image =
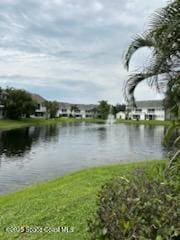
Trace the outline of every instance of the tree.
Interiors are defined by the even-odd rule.
[[[180,35],[180,16],[179,12],[180,6],[180,0],[175,0],[164,8],[156,12],[151,22],[150,27],[143,35],[136,36],[129,46],[126,52],[125,57],[125,66],[129,71],[129,64],[132,57],[135,52],[139,49],[145,47],[149,47],[152,51],[152,57],[148,65],[140,72],[135,73],[130,76],[126,83],[125,90],[125,95],[127,100],[133,102],[135,105],[134,92],[138,84],[146,79],[151,86],[155,86],[158,91],[163,91],[166,84],[166,95],[170,94],[169,93],[180,80],[180,73],[179,69],[180,63],[180,41],[179,43]],[[180,101],[179,97],[178,99],[179,103]],[[174,102],[168,102],[172,104]],[[171,104],[171,108],[173,107]]]
[[[112,106],[112,111],[113,115],[115,115],[119,112],[121,112],[119,111],[125,112],[126,108],[126,105],[124,104],[116,104],[116,106]]]
[[[100,114],[99,115],[98,107],[92,107],[94,108],[90,109],[91,113],[92,113],[94,118],[98,118]]]
[[[170,85],[167,90],[166,93],[166,97],[164,103],[167,109],[169,109],[170,113],[171,111],[175,117],[178,118],[179,115],[180,117],[180,78],[179,81],[171,87]],[[169,85],[172,83],[170,81]]]
[[[34,112],[35,108],[35,103],[32,99],[31,94],[23,90],[11,88],[8,88],[4,91],[6,92],[6,96],[3,100],[4,108],[6,115],[7,118],[14,119],[18,119],[24,117],[28,117]]]
[[[165,140],[169,138],[169,137],[175,129],[180,128],[180,83],[180,15],[179,9],[180,9],[180,0],[175,0],[167,5],[167,6],[156,12],[151,22],[150,28],[141,36],[136,36],[129,46],[126,52],[125,57],[125,66],[129,71],[129,64],[132,57],[135,52],[139,49],[145,47],[149,47],[152,51],[152,55],[151,59],[146,67],[140,72],[131,75],[127,81],[125,87],[125,96],[127,100],[135,105],[134,91],[140,82],[147,80],[150,86],[155,86],[158,91],[164,91],[165,86],[165,103],[171,112],[173,112],[176,117],[177,121],[170,127],[165,136]],[[173,159],[177,159],[180,155],[180,150],[175,153],[171,160],[171,164]],[[178,138],[174,141],[177,143]]]
[[[72,105],[71,108],[71,113],[72,111],[75,112],[79,112],[80,111],[77,105]]]
[[[98,102],[100,103],[99,104],[97,108],[99,112],[100,117],[103,119],[107,119],[109,113],[110,107],[110,106],[107,101],[103,100]]]
[[[56,101],[45,101],[45,104],[44,102],[46,109],[47,113],[50,118],[55,118],[57,114],[59,107],[59,103]]]

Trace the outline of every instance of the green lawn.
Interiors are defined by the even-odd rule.
[[[106,121],[99,119],[85,119],[69,118],[61,117],[63,118],[49,119],[37,118],[33,118],[17,120],[0,120],[0,130],[6,130],[18,128],[34,125],[38,125],[55,124],[67,123],[80,122],[87,122],[98,123],[102,123]]]
[[[18,128],[25,127],[33,125],[37,125],[56,124],[69,123],[78,122],[97,123],[105,123],[105,120],[101,119],[96,119],[92,118],[82,119],[73,118],[61,117],[62,118],[51,119],[35,118],[24,119],[18,120],[0,120],[0,130],[6,130]],[[121,120],[117,120],[116,123],[138,124],[151,125],[155,126],[158,125],[163,125],[167,126],[171,124],[171,121],[162,121],[154,120],[148,121],[142,120],[138,121],[134,120],[125,120],[119,119]]]
[[[139,167],[146,166],[150,175],[154,177],[157,175],[154,171],[156,166],[163,166],[164,161],[147,161],[147,162],[113,165],[84,170],[47,182],[38,184],[26,189],[0,197],[0,239],[5,240],[18,239],[22,240],[27,239],[41,239],[54,240],[58,239],[69,240],[81,240],[88,239],[87,228],[87,219],[95,212],[96,208],[97,193],[102,185],[110,179],[116,176],[127,176],[127,174],[131,173],[134,168]],[[47,226],[52,227],[65,226],[74,227],[74,232],[72,233],[8,233],[4,231],[4,228],[11,226],[29,226],[33,227],[38,226],[43,227]]]
[[[105,123],[106,121],[106,120],[98,118],[87,118],[82,120],[83,122],[92,123]]]
[[[154,125],[152,126],[163,125],[168,126],[173,123],[171,122],[173,121],[169,121],[165,120],[167,121],[155,120],[138,120],[140,121],[134,120],[129,120],[119,119],[115,122],[117,123],[121,123],[132,124],[137,124],[141,125],[139,124],[148,125]]]
[[[0,120],[0,129],[11,129],[24,127],[34,125],[39,125],[54,124],[63,123],[80,122],[81,120],[82,119],[68,118],[59,118],[53,119],[35,118],[27,118],[29,119],[13,120]]]

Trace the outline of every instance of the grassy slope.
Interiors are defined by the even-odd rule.
[[[78,119],[68,118],[51,119],[45,120],[47,119],[37,118],[31,118],[33,119],[28,118],[30,119],[13,120],[0,120],[0,129],[11,129],[23,127],[34,125],[43,125],[47,124],[62,123],[78,122],[79,121]]]
[[[54,124],[69,123],[78,122],[82,122],[82,121],[86,122],[99,123],[103,123],[104,121],[105,120],[97,119],[85,119],[69,118],[64,118],[48,119],[48,120],[40,118],[34,118],[30,119],[14,120],[0,120],[0,130],[8,129],[12,129],[24,127],[34,125],[39,125]]]
[[[126,120],[120,119],[115,122],[119,123],[123,123],[132,124],[136,124],[151,125],[155,126],[159,125],[163,125],[167,126],[171,124],[173,122],[169,121],[153,120],[138,120],[140,121],[134,120]]]
[[[46,239],[51,240],[62,239],[75,240],[88,239],[86,231],[87,227],[87,220],[94,211],[95,213],[97,193],[100,188],[100,186],[108,180],[118,175],[124,176],[138,166],[147,166],[151,175],[155,175],[152,171],[156,165],[163,165],[163,161],[152,161],[144,163],[137,163],[114,165],[84,170],[76,173],[59,178],[55,180],[35,185],[31,187],[15,193],[0,197],[0,239],[4,240],[19,239]],[[71,226],[75,227],[75,233],[30,233],[32,234],[24,233],[6,233],[2,230],[10,225],[21,226],[49,226],[53,227],[60,226]]]
[[[0,120],[0,130],[8,129],[12,129],[24,127],[34,125],[39,125],[54,124],[69,123],[76,122],[80,122],[99,123],[105,123],[105,120],[99,119],[95,119],[91,118],[87,119],[66,118],[48,119],[48,120],[40,118],[34,118],[36,119],[31,119],[13,120]],[[151,125],[169,125],[172,123],[169,121],[159,121],[155,120],[149,121],[142,120],[138,121],[134,120],[125,120],[119,119],[121,120],[117,120],[116,123],[138,124]]]
[[[92,123],[105,123],[106,121],[106,120],[98,118],[87,118],[82,120],[83,122]]]

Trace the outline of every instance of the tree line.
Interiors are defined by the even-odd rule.
[[[37,110],[38,102],[33,99],[31,94],[30,93],[26,91],[21,89],[9,88],[4,89],[0,88],[0,104],[4,106],[3,110],[4,114],[4,117],[10,119],[15,119],[28,118],[35,113],[36,108]],[[90,110],[92,111],[97,118],[106,119],[107,119],[108,115],[110,112],[110,105],[111,107],[111,113],[115,116],[117,112],[121,111],[125,111],[126,107],[124,104],[118,104],[114,106],[109,104],[107,100],[103,100],[98,103],[97,107],[96,107]],[[44,101],[43,104],[46,108],[46,118],[56,118],[59,107],[59,103],[56,101]],[[74,112],[80,111],[77,104],[76,106],[75,104],[71,106],[71,111],[76,111]]]
[[[26,91],[21,89],[9,88],[4,89],[0,88],[0,104],[4,106],[3,110],[4,114],[4,117],[10,119],[15,119],[28,118],[35,113],[36,108],[37,110],[38,102],[33,99],[31,94],[30,93]],[[59,106],[58,102],[54,101],[46,101],[43,103],[46,108],[46,116],[51,118],[55,117],[59,108]]]

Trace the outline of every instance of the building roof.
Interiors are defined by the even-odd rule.
[[[79,104],[71,103],[63,102],[59,102],[59,108],[62,109],[68,109],[70,110],[72,106],[78,106],[76,107],[80,109],[78,110],[91,110],[97,107],[97,105],[93,104]],[[47,100],[41,96],[37,94],[31,93],[32,99],[37,102],[40,103],[45,103],[43,102]]]
[[[136,101],[136,108],[163,108],[164,106],[163,100],[149,100],[145,101]],[[131,106],[127,106],[127,108],[134,108]]]
[[[41,96],[37,94],[31,93],[32,99],[37,102],[40,103],[42,103],[46,101],[46,99]]]
[[[72,106],[78,106],[76,107],[80,110],[91,110],[97,107],[97,105],[93,104],[75,104],[63,102],[59,102],[59,108],[64,109],[71,109]]]

